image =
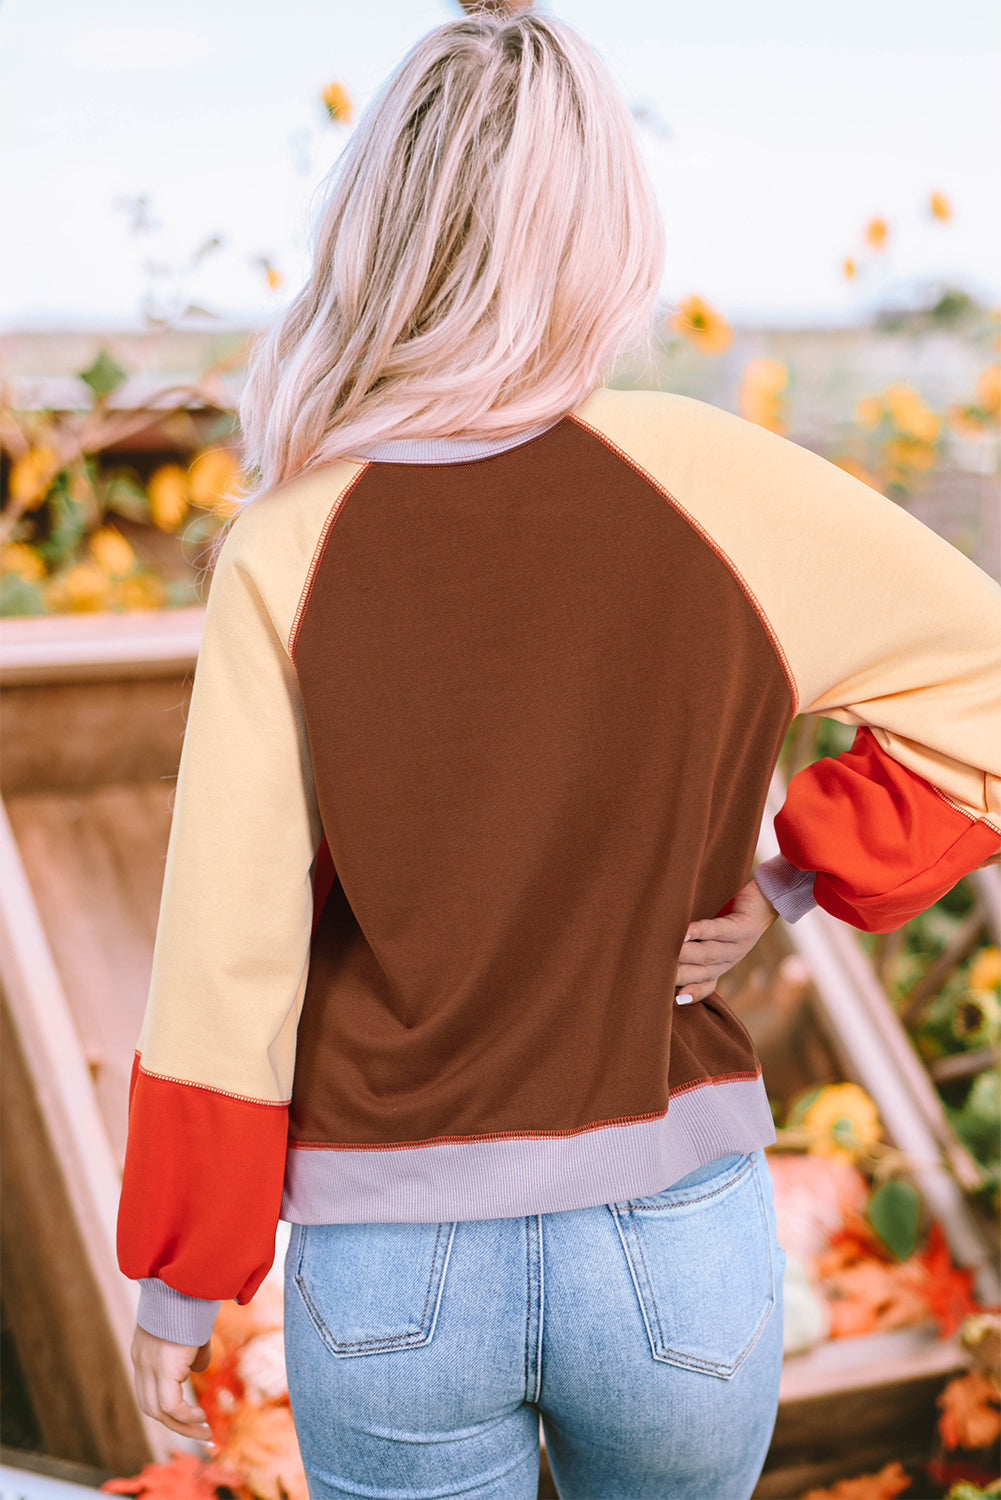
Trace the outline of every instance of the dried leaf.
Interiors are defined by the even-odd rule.
[[[249,1401],[263,1402],[279,1400],[287,1396],[288,1390],[284,1351],[284,1335],[282,1330],[273,1330],[255,1336],[245,1345],[240,1353],[237,1368]]]
[[[800,1500],[891,1500],[910,1486],[912,1482],[899,1462],[891,1462],[878,1472],[836,1482],[831,1488],[811,1489]]]
[[[924,1247],[917,1258],[924,1267],[927,1274],[925,1295],[931,1314],[936,1320],[941,1338],[950,1337],[961,1325],[965,1317],[982,1310],[973,1293],[975,1274],[973,1268],[961,1268],[954,1265],[941,1225],[937,1221],[933,1221]]]
[[[285,1402],[260,1405],[245,1405],[235,1414],[224,1446],[220,1449],[219,1458],[240,1471],[247,1486],[259,1500],[310,1500],[290,1408]]]
[[[108,1492],[142,1497],[142,1500],[217,1500],[217,1492],[220,1487],[238,1490],[243,1486],[243,1476],[235,1469],[214,1461],[210,1463],[191,1454],[177,1453],[165,1464],[146,1464],[138,1475],[128,1478],[113,1478],[101,1484],[100,1489]]]
[[[942,1413],[938,1420],[938,1428],[945,1447],[951,1449],[958,1447],[977,1449],[994,1443],[1001,1433],[1001,1392],[993,1379],[980,1370],[973,1370],[948,1382],[936,1399]]]

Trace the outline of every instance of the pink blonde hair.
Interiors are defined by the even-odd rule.
[[[570,25],[530,10],[511,17],[483,14],[440,25],[416,43],[369,104],[329,175],[308,279],[288,310],[255,344],[239,409],[245,466],[255,483],[248,497],[387,437],[503,436],[570,410],[607,379],[620,355],[649,351],[664,254],[663,226],[627,108],[601,59]]]

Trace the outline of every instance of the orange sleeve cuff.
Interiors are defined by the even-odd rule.
[[[798,869],[815,871],[814,894],[817,903],[833,915],[864,931],[890,932],[929,907],[1001,846],[1001,835],[983,820],[975,821],[950,803],[929,783],[884,752],[870,729],[859,728],[851,748],[838,757],[821,759],[794,776],[774,825],[782,854]]]

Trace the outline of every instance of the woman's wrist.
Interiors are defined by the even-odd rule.
[[[813,893],[815,872],[799,870],[780,854],[758,865],[754,873],[754,882],[766,900],[785,921],[793,924],[817,905]]]

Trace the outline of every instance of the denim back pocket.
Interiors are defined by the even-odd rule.
[[[682,1181],[649,1196],[610,1205],[627,1258],[654,1359],[727,1379],[733,1376],[760,1336],[777,1299],[777,1250],[760,1174],[765,1168],[757,1155],[739,1154],[721,1158],[717,1172],[703,1167]]]
[[[429,1343],[433,1335],[456,1225],[452,1223],[354,1223],[292,1226],[299,1242],[292,1248],[293,1282],[315,1327],[329,1349],[337,1356],[367,1355],[416,1347]]]

